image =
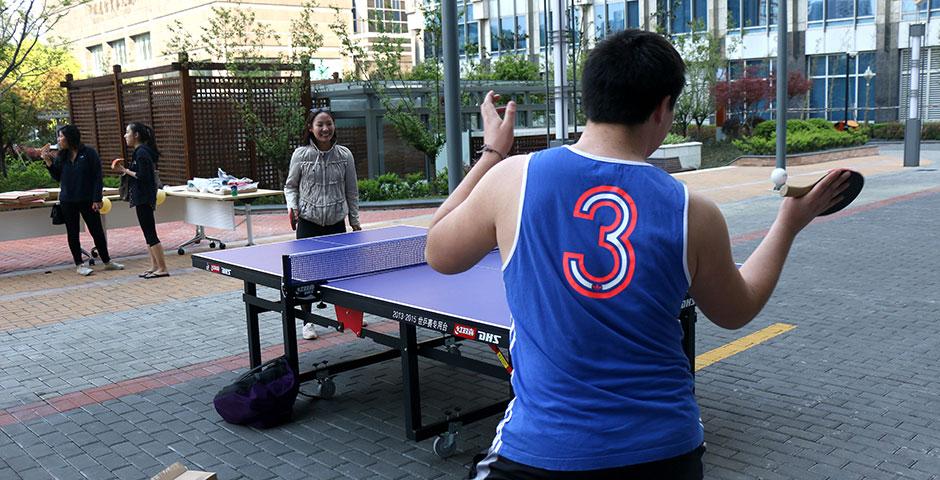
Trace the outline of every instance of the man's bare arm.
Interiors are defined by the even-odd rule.
[[[730,239],[724,217],[714,203],[703,197],[691,195],[689,207],[689,264],[692,281],[690,293],[704,314],[714,323],[724,328],[737,329],[749,323],[764,307],[777,283],[785,261],[796,235],[819,214],[838,202],[839,196],[847,187],[848,172],[837,169],[817,185],[809,195],[798,199],[786,198],[781,206],[776,219],[766,236],[740,269],[736,267],[731,255]]]
[[[481,106],[484,128],[484,142],[492,151],[486,151],[455,190],[439,208],[432,219],[428,234],[425,256],[428,263],[434,269],[443,273],[459,273],[469,268],[496,246],[495,207],[492,200],[497,186],[495,178],[481,183],[485,175],[499,163],[512,144],[515,115],[515,103],[510,101],[506,108],[505,118],[500,118],[494,103],[495,96],[491,90]]]

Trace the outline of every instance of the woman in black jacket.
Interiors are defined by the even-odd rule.
[[[135,121],[127,126],[124,138],[127,145],[133,149],[133,156],[131,161],[125,168],[123,159],[116,159],[112,168],[119,173],[128,176],[128,190],[130,207],[136,209],[137,217],[149,249],[151,264],[151,268],[138,276],[145,278],[157,278],[169,276],[161,243],[157,235],[154,216],[157,196],[156,173],[156,165],[160,154],[157,148],[153,128]]]
[[[65,125],[58,130],[57,139],[59,150],[57,155],[47,149],[43,149],[41,155],[53,179],[60,182],[59,202],[65,221],[69,247],[79,274],[85,276],[90,275],[93,271],[89,266],[83,263],[81,246],[79,216],[83,219],[94,241],[97,251],[107,270],[123,270],[123,265],[111,261],[107,246],[107,241],[99,211],[102,205],[102,193],[103,183],[101,162],[98,153],[93,149],[81,143],[81,133],[75,125]]]

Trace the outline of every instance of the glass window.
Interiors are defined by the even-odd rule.
[[[500,50],[500,33],[499,18],[492,18],[489,23],[490,25],[490,51],[496,52]]]
[[[91,56],[91,64],[92,72],[98,74],[105,72],[107,65],[105,65],[106,60],[105,60],[103,47],[99,44],[87,48]]]
[[[827,118],[826,109],[827,105],[826,98],[826,79],[814,79],[811,84],[810,97],[810,117],[815,118]]]
[[[819,21],[823,20],[823,0],[808,0],[808,19],[810,22],[815,21]]]
[[[516,18],[516,49],[525,49],[527,46],[527,40],[528,36],[527,31],[527,20],[525,15],[517,15]]]
[[[500,18],[500,23],[501,27],[500,32],[500,51],[512,50],[515,48],[514,40],[515,16],[508,16]]]
[[[875,12],[875,7],[874,0],[807,0],[808,16],[809,23],[824,21],[829,22],[843,22],[855,19],[860,19],[871,22]],[[905,6],[902,6],[902,11],[907,11]]]
[[[407,25],[406,16],[403,3],[399,0],[390,0],[388,1],[377,0],[369,2],[369,7],[367,11],[368,25],[369,32],[384,33],[403,33],[407,32]]]
[[[659,20],[662,26],[668,26],[670,33],[687,33],[696,30],[707,30],[707,17],[706,0],[658,0],[657,4]]]
[[[638,28],[640,24],[639,19],[638,4],[638,0],[632,0],[627,2],[627,28]]]
[[[607,4],[607,32],[617,32],[625,29],[625,4],[618,2],[614,3]]]
[[[728,28],[738,28],[742,27],[741,20],[741,0],[728,0],[728,19],[729,23]]]
[[[152,53],[149,33],[142,34],[131,37],[134,42],[136,49],[136,61],[140,62],[147,61],[152,59]]]
[[[864,75],[866,68],[870,68],[874,75],[874,52],[861,52],[854,58],[847,59],[847,54],[814,56],[809,58],[809,71],[811,82],[811,89],[809,95],[811,117],[824,118],[834,121],[846,120],[846,111],[849,119],[866,121],[870,118],[874,120],[874,106],[875,76],[867,81]]]
[[[113,60],[116,64],[120,65],[124,65],[127,63],[127,59],[126,44],[124,39],[121,39],[109,42],[108,43],[111,48]]]

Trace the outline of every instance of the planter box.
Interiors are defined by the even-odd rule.
[[[875,145],[864,145],[862,146],[834,149],[816,152],[808,152],[789,154],[786,155],[786,162],[787,166],[793,166],[804,165],[827,162],[851,158],[870,156],[875,156],[879,154],[879,148]],[[743,155],[731,163],[737,166],[775,166],[775,161],[776,157],[773,155]]]
[[[689,142],[678,144],[662,145],[650,155],[649,159],[655,159],[678,158],[682,170],[700,169],[701,163],[701,142]]]

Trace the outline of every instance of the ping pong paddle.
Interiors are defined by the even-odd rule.
[[[848,181],[849,185],[841,194],[841,200],[830,208],[820,214],[820,216],[824,216],[832,214],[841,210],[853,202],[861,191],[864,185],[864,177],[858,172],[849,170],[850,174]],[[800,186],[788,184],[783,185],[779,190],[779,194],[784,197],[790,197],[799,198],[809,193],[813,188],[817,184],[831,172],[826,172],[810,184]]]

